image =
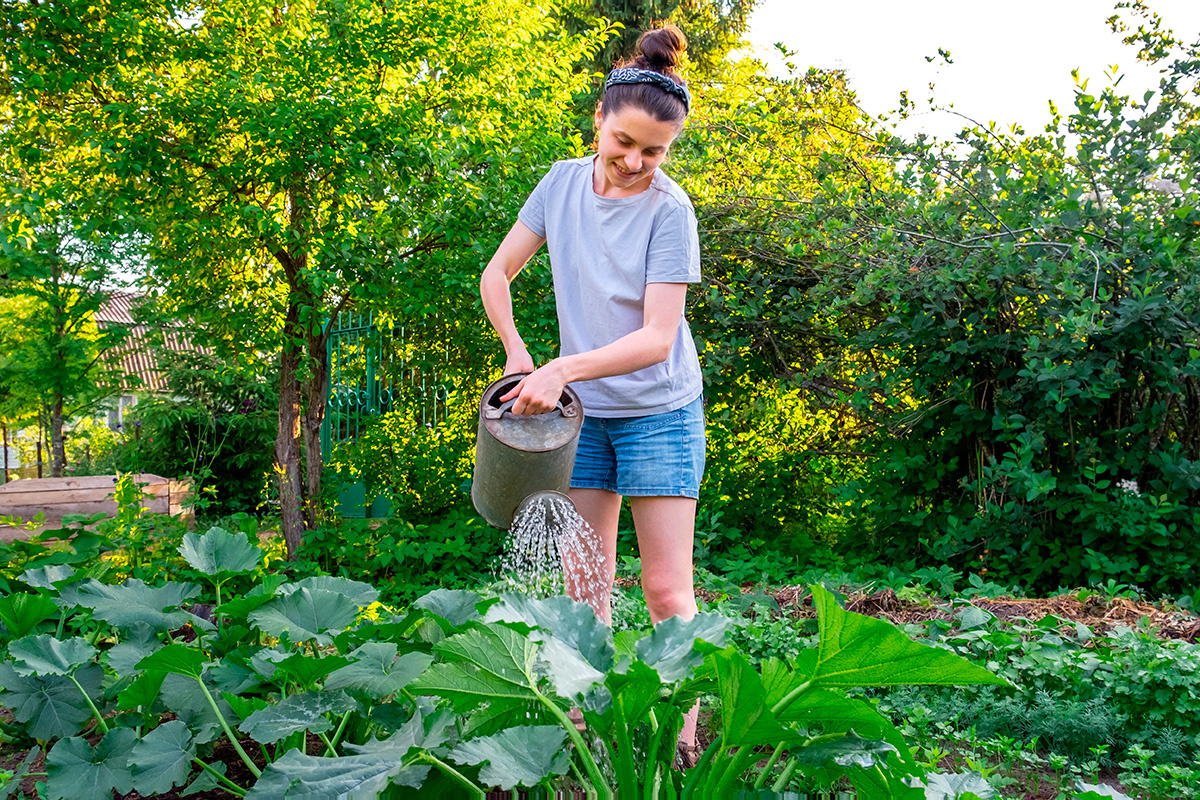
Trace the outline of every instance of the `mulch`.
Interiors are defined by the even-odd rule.
[[[1200,640],[1200,617],[1181,610],[1166,610],[1147,601],[1121,597],[1107,599],[1099,595],[1089,595],[1082,603],[1076,592],[1042,599],[1005,597],[971,599],[970,603],[1005,622],[1023,621],[1036,622],[1053,615],[1067,623],[1080,623],[1090,628],[1095,635],[1105,635],[1122,626],[1132,628],[1144,623],[1158,638],[1180,640],[1194,643]],[[847,593],[845,607],[849,611],[890,621],[894,624],[921,623],[936,619],[953,621],[963,608],[934,598],[921,602],[902,600],[891,588],[873,592],[858,591]],[[815,612],[807,586],[788,586],[765,592],[778,603],[782,612],[797,618],[815,618]],[[711,602],[718,596],[697,589],[697,597]],[[743,592],[751,591],[751,587],[743,587]]]

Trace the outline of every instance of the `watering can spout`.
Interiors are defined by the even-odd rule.
[[[511,413],[513,400],[502,402],[498,399],[514,388],[527,373],[517,373],[503,377],[489,386],[481,397],[471,496],[476,510],[493,527],[509,530],[519,507],[539,493],[551,492],[566,497],[583,419],[583,408],[577,394],[569,386],[565,388],[555,409],[545,414],[524,416]]]

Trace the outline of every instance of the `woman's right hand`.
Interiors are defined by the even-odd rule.
[[[532,358],[526,349],[522,347],[519,351],[509,354],[506,360],[505,368],[503,374],[506,375],[523,372],[534,372],[534,364]]]

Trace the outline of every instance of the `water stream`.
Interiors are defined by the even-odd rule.
[[[610,587],[602,570],[598,539],[590,525],[583,519],[569,499],[555,493],[546,492],[531,496],[519,509],[511,526],[500,566],[501,578],[515,590],[536,597],[546,597],[566,593],[596,608],[608,601]]]

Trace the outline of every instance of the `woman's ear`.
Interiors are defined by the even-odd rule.
[[[594,127],[597,131],[600,127],[603,116],[602,109],[602,101],[597,103],[597,105],[594,116]]]

